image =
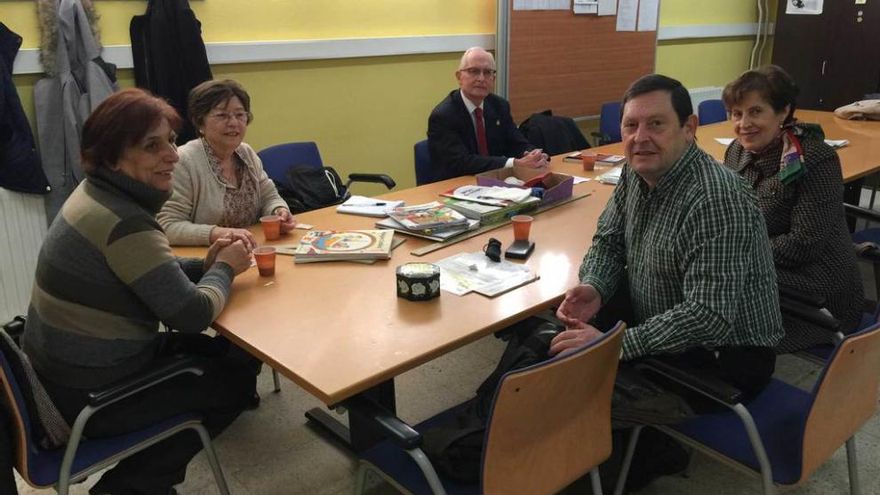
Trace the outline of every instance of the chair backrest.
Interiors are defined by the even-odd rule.
[[[610,144],[622,141],[620,130],[621,120],[621,102],[609,102],[602,104],[600,112],[599,132],[609,139],[600,144]]]
[[[37,447],[32,442],[31,418],[29,414],[23,390],[13,372],[11,363],[7,356],[8,352],[5,345],[0,345],[0,380],[2,384],[4,400],[11,420],[8,424],[12,427],[12,436],[15,443],[16,461],[16,467],[24,479],[30,484],[35,485],[29,478],[29,456],[37,451]]]
[[[880,379],[880,324],[875,324],[844,339],[835,349],[814,388],[814,400],[805,425],[801,479],[805,479],[851,437],[873,416],[877,408]]]
[[[283,184],[286,180],[286,173],[292,166],[307,165],[321,168],[323,164],[316,142],[292,142],[272,146],[259,151],[258,155],[269,178]]]
[[[415,143],[414,148],[414,157],[416,181],[416,185],[422,185],[438,181],[438,179],[432,169],[429,148],[427,139]]]
[[[700,125],[706,125],[727,120],[727,112],[721,99],[710,99],[702,101],[698,105],[698,117]]]
[[[611,450],[610,407],[624,327],[622,322],[600,339],[569,355],[505,374],[496,394],[486,434],[486,447],[483,453],[482,493],[556,493],[609,457]]]

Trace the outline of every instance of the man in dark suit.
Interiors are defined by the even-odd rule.
[[[437,180],[478,173],[507,166],[547,167],[549,157],[539,149],[534,149],[518,130],[512,119],[509,103],[504,99],[491,93],[496,74],[494,57],[482,48],[477,47],[466,50],[455,74],[461,88],[451,92],[431,113],[428,124],[428,139],[432,165]]]

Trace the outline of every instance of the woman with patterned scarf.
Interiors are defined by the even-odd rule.
[[[771,65],[746,72],[725,87],[722,98],[732,120],[737,138],[726,151],[724,165],[737,172],[755,188],[759,206],[764,214],[773,253],[780,290],[798,293],[825,301],[825,306],[841,324],[845,332],[854,328],[860,320],[863,297],[862,284],[843,209],[843,183],[839,157],[825,141],[821,126],[797,122],[794,116],[798,89],[791,77],[780,67]],[[831,341],[831,332],[806,322],[783,314],[786,334],[776,349],[781,353],[792,352]]]

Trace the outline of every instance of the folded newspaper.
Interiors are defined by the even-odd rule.
[[[489,297],[493,297],[538,279],[538,275],[532,272],[527,265],[514,263],[504,260],[497,262],[492,261],[482,252],[460,253],[434,263],[441,269],[441,289],[460,296],[473,291]]]

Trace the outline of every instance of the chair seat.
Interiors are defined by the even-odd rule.
[[[803,436],[807,412],[813,399],[811,394],[791,385],[775,379],[759,395],[746,406],[754,419],[771,464],[774,483],[790,486],[801,479]],[[760,467],[742,423],[737,415],[731,411],[714,414],[706,414],[671,428],[752,469],[760,471]],[[792,437],[802,441],[791,442]]]
[[[96,464],[127,450],[131,449],[161,433],[181,426],[188,423],[198,424],[201,419],[200,415],[193,413],[185,413],[168,419],[144,429],[116,436],[92,439],[84,439],[80,444],[71,471],[72,478],[82,471]],[[44,487],[54,485],[58,480],[59,471],[64,455],[65,447],[49,451],[41,450],[29,452],[28,466],[29,470],[28,476],[31,483]]]
[[[363,461],[368,462],[383,472],[412,493],[419,495],[432,493],[429,486],[417,464],[406,452],[389,441],[383,441],[360,454]],[[415,426],[416,431],[422,432],[428,428],[455,424],[456,416],[465,404],[463,403],[442,412]],[[476,495],[480,493],[480,484],[465,484],[445,478],[438,472],[440,478],[447,493],[452,493],[470,495]]]
[[[866,228],[868,229],[859,230],[853,233],[852,234],[852,239],[855,244],[859,244],[865,242],[869,242],[880,243],[880,228]]]

